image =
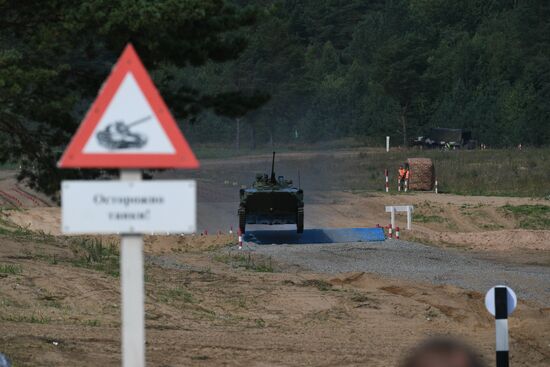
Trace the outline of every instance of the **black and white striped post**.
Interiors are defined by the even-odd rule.
[[[506,286],[495,286],[488,291],[485,298],[485,303],[488,310],[495,318],[496,346],[496,367],[509,367],[509,342],[508,317],[513,311],[517,304],[517,298],[513,290]]]

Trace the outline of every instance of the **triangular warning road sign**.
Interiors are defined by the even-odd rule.
[[[198,168],[199,164],[193,153],[131,44],[128,44],[67,148],[58,164],[59,168]]]

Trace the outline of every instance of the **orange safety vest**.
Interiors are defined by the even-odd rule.
[[[398,170],[399,174],[399,178],[401,179],[405,177],[405,171],[404,169],[400,169]]]
[[[409,178],[410,172],[411,171],[407,170],[405,172],[405,179],[408,180]]]

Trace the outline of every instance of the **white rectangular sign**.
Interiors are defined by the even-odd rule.
[[[62,186],[62,233],[67,234],[99,234],[180,233],[194,233],[196,228],[196,182],[192,180],[161,180],[159,181],[63,181]]]
[[[415,208],[411,205],[407,205],[403,206],[385,206],[385,211],[387,212],[391,212],[393,208],[396,212],[404,212],[413,211],[414,209]]]

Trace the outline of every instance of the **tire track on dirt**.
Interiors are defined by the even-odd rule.
[[[19,208],[23,206],[21,201],[19,199],[3,190],[0,190],[0,196],[1,196],[3,200],[8,202],[15,208]]]
[[[20,186],[17,185],[13,187],[13,190],[30,200],[37,206],[49,206],[49,204],[37,196],[27,191],[20,187]]]

